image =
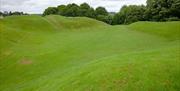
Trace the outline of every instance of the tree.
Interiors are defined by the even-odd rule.
[[[96,19],[101,21],[106,22],[107,20],[106,21],[107,18],[106,17],[108,14],[107,10],[103,7],[98,7],[98,9],[97,7],[95,11],[96,17]]]
[[[79,6],[73,3],[74,4],[68,4],[65,9],[65,13],[64,11],[65,15],[66,16],[70,16],[74,17],[79,15]]]
[[[58,14],[58,9],[55,7],[49,7],[46,9],[45,10],[43,14],[43,16],[53,14]]]
[[[91,8],[87,11],[89,12],[86,12],[85,16],[92,18],[96,18],[96,14],[94,9],[92,8]]]
[[[79,15],[82,16],[88,16],[88,13],[93,11],[89,9],[91,9],[91,7],[86,3],[84,3],[80,5],[80,7],[79,12],[80,10]]]
[[[116,13],[113,17],[112,25],[123,24],[124,22],[124,18],[122,14],[118,13]]]
[[[171,17],[176,17],[180,18],[180,0],[172,0],[172,4],[170,8]]]
[[[3,14],[0,10],[0,16],[3,16]]]
[[[3,11],[5,12],[0,12],[0,16],[6,16],[19,15],[29,15],[26,13],[17,11],[13,12],[11,11],[7,12],[9,11]]]
[[[56,8],[58,9],[58,14],[61,15],[65,15],[66,5],[60,5]]]
[[[108,12],[107,11],[104,7],[100,7],[96,8],[96,10],[93,9],[95,8],[91,8],[90,5],[86,4],[88,3],[82,3],[79,7],[77,4],[73,3],[72,4],[64,5],[60,5],[56,7],[49,7],[46,9],[45,10],[43,14],[43,16],[52,14],[56,14],[64,16],[72,16],[70,17],[83,16],[93,18],[103,21],[107,23],[110,23],[111,25],[113,18],[112,16],[108,16]]]
[[[103,7],[97,7],[95,11],[96,15],[99,16],[97,15],[102,15],[107,16],[108,14],[107,10]]]
[[[13,12],[9,12],[9,15],[23,15],[23,12],[20,12],[17,11]]]
[[[145,20],[144,11],[145,13],[145,6],[141,5],[141,6],[133,5],[131,5],[127,6],[123,6],[120,11],[119,14],[118,14],[114,17],[119,20],[115,20],[113,21],[119,24],[123,23],[124,24],[129,24],[137,21],[141,21]]]
[[[105,17],[105,22],[111,25],[113,24],[113,16],[111,15],[109,15]]]
[[[180,18],[180,0],[147,0],[147,5],[146,16],[148,20],[157,21],[165,21],[167,18],[176,17]]]
[[[96,18],[96,19],[101,21],[106,22],[106,16],[104,15],[98,15]]]

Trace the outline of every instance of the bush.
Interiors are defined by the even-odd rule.
[[[168,21],[179,21],[180,19],[177,17],[171,17],[166,19]]]

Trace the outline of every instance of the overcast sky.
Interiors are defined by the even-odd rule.
[[[44,9],[50,6],[55,6],[63,4],[75,3],[79,5],[80,4],[85,2],[89,4],[91,4],[89,5],[95,8],[99,6],[103,6],[104,7],[110,12],[115,12],[119,11],[122,6],[125,5],[139,5],[144,4],[144,5],[146,4],[146,0],[0,0],[0,11],[21,11],[29,13],[41,13],[45,10]]]

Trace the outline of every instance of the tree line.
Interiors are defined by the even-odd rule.
[[[123,6],[119,12],[115,14],[113,18],[114,22],[112,23],[117,24],[128,24],[139,21],[176,21],[180,20],[180,0],[147,0],[147,4],[146,6],[142,5],[137,5]]]
[[[108,13],[106,9],[103,7],[98,7],[95,9],[86,3],[84,3],[78,6],[77,4],[60,5],[56,7],[49,7],[44,11],[43,16],[47,15],[54,14],[73,17],[80,16],[93,18],[107,23],[112,25],[123,24],[128,24],[139,21],[173,21],[180,20],[180,0],[147,0],[147,4],[146,6],[142,5],[130,5],[128,6],[126,5],[121,8],[120,11],[114,14],[112,14]]]
[[[56,7],[49,7],[46,9],[45,10],[43,14],[43,16],[47,15],[54,14],[65,16],[74,17],[78,16],[87,17],[93,18],[103,21],[107,20],[104,18],[107,18],[109,16],[107,10],[103,7],[98,7],[95,9],[91,7],[86,3],[84,3],[78,6],[78,5],[74,3],[72,4],[64,5],[60,5]]]
[[[5,16],[3,17],[7,16],[18,15],[29,15],[27,13],[15,11],[15,12],[8,11],[10,12],[6,11],[2,12],[0,10],[0,16]]]
[[[110,13],[103,7],[92,8],[91,6],[86,3],[81,3],[83,4],[78,5],[74,3],[66,5],[60,5],[56,7],[49,7],[43,12],[43,16],[44,16],[52,14],[60,15],[70,17],[88,17],[96,19],[107,23],[112,25],[123,24],[128,24],[139,21],[175,21],[180,20],[180,0],[147,0],[147,2],[146,6],[144,5],[128,5],[130,6],[125,5],[121,8],[119,12],[115,13]],[[19,12],[18,11],[14,12],[10,12],[4,11],[6,12],[0,12],[0,16],[22,15],[28,15],[27,13]]]

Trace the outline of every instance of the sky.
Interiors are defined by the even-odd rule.
[[[85,2],[87,3],[94,8],[99,7],[97,6],[102,6],[106,8],[109,12],[118,12],[123,5],[143,5],[141,4],[145,5],[146,4],[146,0],[0,0],[0,11],[19,11],[29,13],[39,14],[43,12],[47,7],[55,7],[59,5],[65,4],[66,5],[71,3],[75,3],[79,5],[80,4]]]

